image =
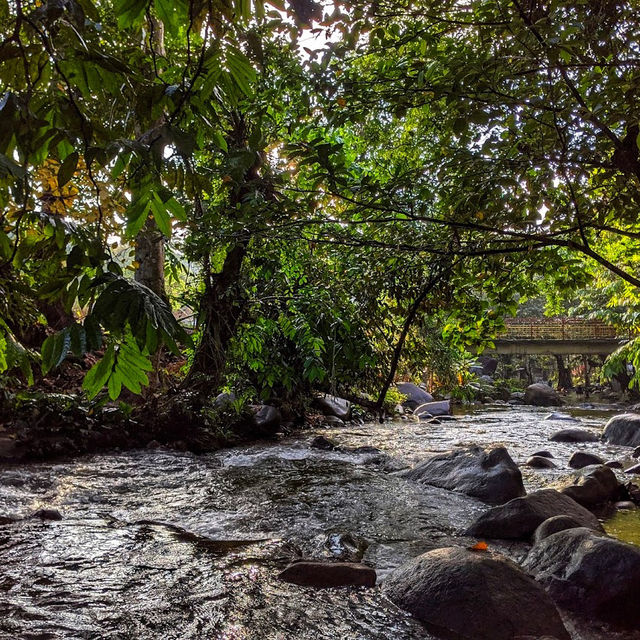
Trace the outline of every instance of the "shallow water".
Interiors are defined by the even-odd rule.
[[[49,639],[60,638],[272,640],[343,640],[430,639],[430,634],[384,598],[378,590],[312,590],[285,584],[276,579],[278,572],[295,556],[331,556],[325,541],[331,533],[349,533],[368,542],[363,561],[375,566],[380,578],[407,559],[435,547],[472,543],[460,533],[486,506],[472,498],[439,489],[413,485],[396,473],[436,452],[467,444],[504,444],[519,464],[538,448],[552,451],[559,468],[549,471],[523,469],[528,490],[548,485],[570,472],[566,463],[571,452],[583,448],[608,458],[624,459],[630,449],[595,443],[579,445],[548,442],[550,433],[570,423],[542,420],[548,411],[529,408],[492,407],[465,413],[457,421],[433,425],[408,421],[319,430],[275,443],[263,443],[201,456],[150,450],[87,457],[62,463],[0,468],[0,515],[26,519],[0,527],[0,638]],[[328,452],[308,448],[311,438],[319,433],[332,437],[345,447],[376,446],[387,455]],[[568,621],[576,640],[633,637],[613,634],[598,628],[575,627]],[[611,413],[574,410],[584,426],[599,432]],[[27,516],[44,507],[60,509],[62,521],[43,521]],[[522,544],[491,545],[517,559],[524,551]]]

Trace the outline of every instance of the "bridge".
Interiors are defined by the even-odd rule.
[[[494,341],[495,349],[485,351],[500,354],[541,355],[609,355],[629,339],[629,335],[621,336],[614,327],[597,320],[588,320],[577,318],[517,318],[505,320],[505,331]]]

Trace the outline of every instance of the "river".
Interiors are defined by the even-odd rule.
[[[542,419],[549,412],[541,408],[493,406],[467,412],[439,425],[403,421],[310,431],[282,439],[198,456],[174,451],[147,450],[89,456],[61,462],[0,467],[0,515],[23,519],[0,527],[0,639],[59,639],[374,640],[432,639],[423,627],[386,600],[379,590],[313,590],[279,582],[276,574],[296,555],[327,557],[340,550],[340,533],[367,541],[363,560],[375,567],[380,578],[407,559],[435,547],[472,544],[460,532],[487,506],[461,494],[412,484],[397,473],[432,454],[455,446],[504,444],[520,466],[537,449],[547,449],[555,456],[558,470],[522,469],[528,491],[551,484],[570,471],[566,463],[571,452],[583,448],[609,459],[626,457],[630,449],[597,443],[573,444],[549,442],[550,433],[569,424]],[[574,640],[639,639],[640,634],[616,634],[599,625],[588,625],[564,618]],[[320,432],[347,448],[373,446],[384,453],[322,451],[308,445]],[[604,410],[571,409],[583,426],[599,431],[612,413]],[[527,549],[522,543],[489,543],[517,560]],[[57,522],[28,517],[40,508],[58,509],[64,518]],[[640,520],[633,513],[620,531],[632,541],[640,530]]]

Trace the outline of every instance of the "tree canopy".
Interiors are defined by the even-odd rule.
[[[313,389],[370,392],[380,406],[396,373],[430,370],[444,380],[461,367],[470,346],[488,344],[521,300],[547,291],[550,308],[600,314],[628,329],[637,323],[640,180],[640,27],[633,2],[558,2],[475,0],[471,2],[346,2],[219,0],[52,0],[40,2],[4,1],[0,12],[0,371],[46,376],[68,358],[96,354],[83,382],[87,395],[117,399],[124,387],[137,394],[157,378],[161,353],[184,359],[182,384],[215,392],[227,385],[264,397],[288,397]],[[194,320],[192,327],[175,319],[179,308]]]

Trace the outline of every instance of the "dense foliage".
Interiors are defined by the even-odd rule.
[[[637,325],[640,151],[638,92],[640,85],[640,27],[632,2],[406,2],[395,0],[374,3],[240,0],[55,0],[32,2],[0,2],[0,207],[0,373],[21,371],[26,380],[49,375],[68,358],[85,358],[84,390],[92,398],[105,389],[110,399],[160,383],[159,370],[172,352],[189,387],[216,392],[226,385],[263,398],[293,398],[312,389],[370,393],[380,405],[398,373],[423,377],[426,370],[450,386],[472,347],[490,342],[520,300],[547,292],[550,308],[588,315],[604,309],[607,319],[627,328]],[[611,366],[637,359],[634,343]],[[193,333],[172,311],[195,318]]]

